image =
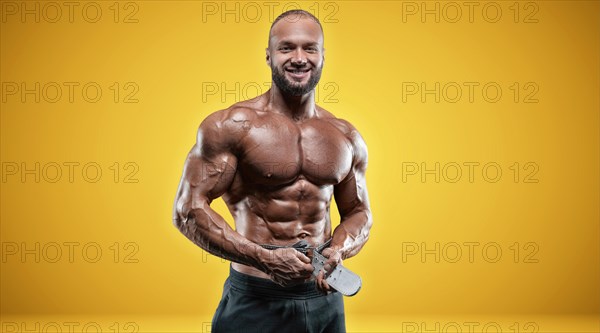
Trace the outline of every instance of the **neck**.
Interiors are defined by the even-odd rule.
[[[283,94],[279,88],[273,83],[272,84],[271,89],[267,93],[269,97],[268,108],[274,112],[281,113],[294,120],[301,120],[313,117],[315,114],[315,108],[314,89],[308,93],[300,96],[290,96]]]

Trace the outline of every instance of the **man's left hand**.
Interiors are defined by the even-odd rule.
[[[325,264],[322,270],[318,274],[316,278],[316,284],[318,289],[327,294],[335,290],[330,287],[326,281],[326,279],[331,273],[337,265],[342,264],[342,257],[341,253],[337,247],[328,247],[321,252],[321,255],[328,259]]]

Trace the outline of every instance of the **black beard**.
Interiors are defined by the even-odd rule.
[[[308,93],[314,89],[318,83],[320,79],[322,71],[322,67],[317,69],[313,69],[308,81],[305,85],[299,85],[289,81],[285,76],[285,72],[279,71],[278,68],[271,67],[272,71],[272,79],[275,84],[285,95],[292,96],[301,96]]]

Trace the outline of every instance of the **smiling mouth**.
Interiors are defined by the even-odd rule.
[[[285,71],[295,78],[304,78],[309,73],[311,69],[309,68],[300,69],[296,68],[285,68]]]

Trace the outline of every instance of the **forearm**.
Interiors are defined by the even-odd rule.
[[[212,254],[231,261],[251,266],[263,271],[266,271],[262,260],[269,252],[257,244],[249,240],[231,228],[224,219],[207,204],[204,207],[190,210],[186,215],[185,219],[179,217],[174,221],[179,230],[189,239],[194,243],[206,251]]]
[[[341,253],[343,260],[354,256],[360,251],[367,241],[372,223],[370,210],[364,209],[343,218],[340,224],[336,228],[333,233],[332,241],[330,246]]]

